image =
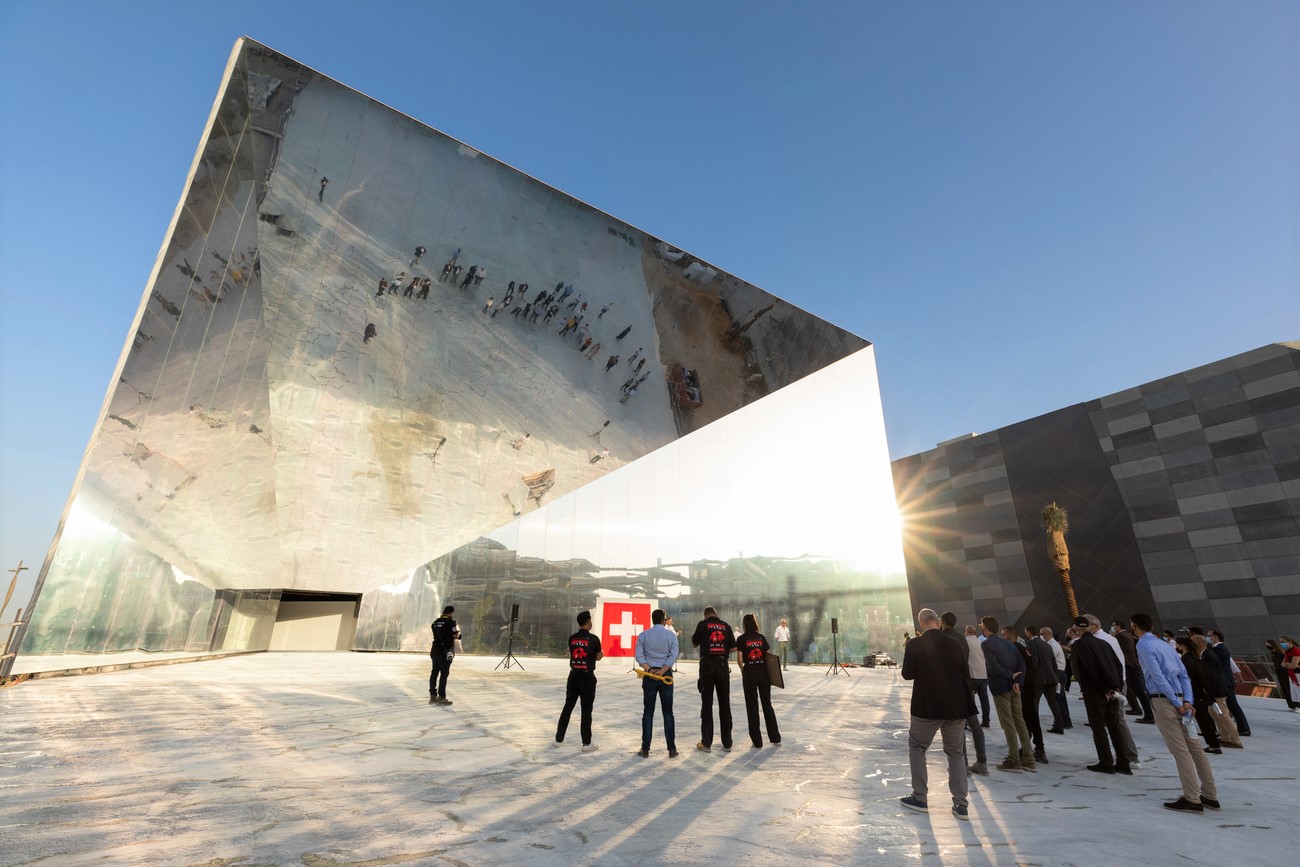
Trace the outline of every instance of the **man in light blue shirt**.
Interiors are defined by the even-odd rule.
[[[1183,720],[1194,713],[1192,688],[1188,672],[1174,649],[1152,633],[1152,620],[1149,615],[1138,613],[1131,616],[1131,631],[1138,639],[1136,648],[1153,708],[1156,725],[1175,762],[1183,792],[1179,799],[1163,804],[1166,808],[1180,812],[1203,813],[1205,808],[1220,809],[1216,786],[1209,762],[1197,738],[1190,734]]]
[[[644,708],[643,712],[641,748],[637,754],[644,758],[648,757],[653,730],[653,722],[656,697],[662,708],[665,739],[667,743],[669,759],[678,755],[675,745],[675,723],[673,713],[673,688],[671,683],[665,683],[664,678],[671,679],[672,668],[678,657],[679,643],[676,634],[665,627],[666,611],[657,608],[652,614],[652,628],[638,634],[635,650],[635,660],[648,674],[642,678]]]

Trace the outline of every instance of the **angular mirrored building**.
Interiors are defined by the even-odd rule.
[[[828,618],[839,617],[847,652],[887,648],[908,603],[873,354],[870,343],[246,38],[236,44],[180,204],[147,287],[42,575],[22,654],[155,650],[206,651],[305,646],[390,650],[427,648],[428,623],[444,603],[455,603],[471,648],[495,649],[511,605],[521,605],[518,640],[526,650],[558,652],[576,611],[606,596],[654,597],[685,613],[712,604],[791,618],[800,650],[815,660],[830,645]]]

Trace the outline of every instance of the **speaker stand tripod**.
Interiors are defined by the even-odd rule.
[[[845,666],[838,660],[837,635],[833,631],[832,635],[833,641],[833,659],[825,675],[838,675],[843,674],[847,677],[850,676]]]
[[[513,654],[512,650],[513,646],[513,639],[515,631],[515,621],[511,620],[509,627],[509,633],[507,654],[503,657],[494,670],[502,669],[503,665],[506,670],[510,669],[512,664],[524,671],[524,667]]]

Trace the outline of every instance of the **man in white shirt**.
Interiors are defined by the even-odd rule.
[[[1039,637],[1043,639],[1052,650],[1060,688],[1057,694],[1057,707],[1061,716],[1061,723],[1060,730],[1053,728],[1050,733],[1062,734],[1064,729],[1073,728],[1067,700],[1068,670],[1063,649],[1054,637],[1053,629],[1044,626],[1039,633]]]
[[[968,625],[965,629],[965,639],[970,649],[968,664],[970,676],[974,690],[979,699],[981,714],[980,726],[984,728],[990,727],[990,702],[987,681],[987,671],[985,658],[981,646],[981,638],[976,635],[976,627]]]
[[[787,654],[790,635],[787,619],[782,617],[779,625],[774,632],[774,639],[778,644],[780,660],[783,670],[788,670],[787,661]]]
[[[1091,614],[1083,614],[1089,623],[1088,630],[1093,636],[1106,642],[1117,656],[1122,672],[1125,671],[1125,659],[1121,648],[1117,639],[1103,628],[1099,618]],[[1138,753],[1130,731],[1127,726],[1125,716],[1121,713],[1119,717],[1119,726],[1123,747],[1128,759],[1130,768],[1138,769],[1142,767],[1138,759]],[[1126,690],[1122,689],[1121,694]]]

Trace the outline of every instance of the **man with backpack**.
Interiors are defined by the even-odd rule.
[[[446,699],[446,685],[455,651],[455,641],[460,638],[460,632],[456,623],[452,616],[455,610],[454,606],[447,605],[443,610],[442,615],[431,624],[433,639],[431,650],[432,667],[429,684],[429,704],[451,705],[453,701]]]

